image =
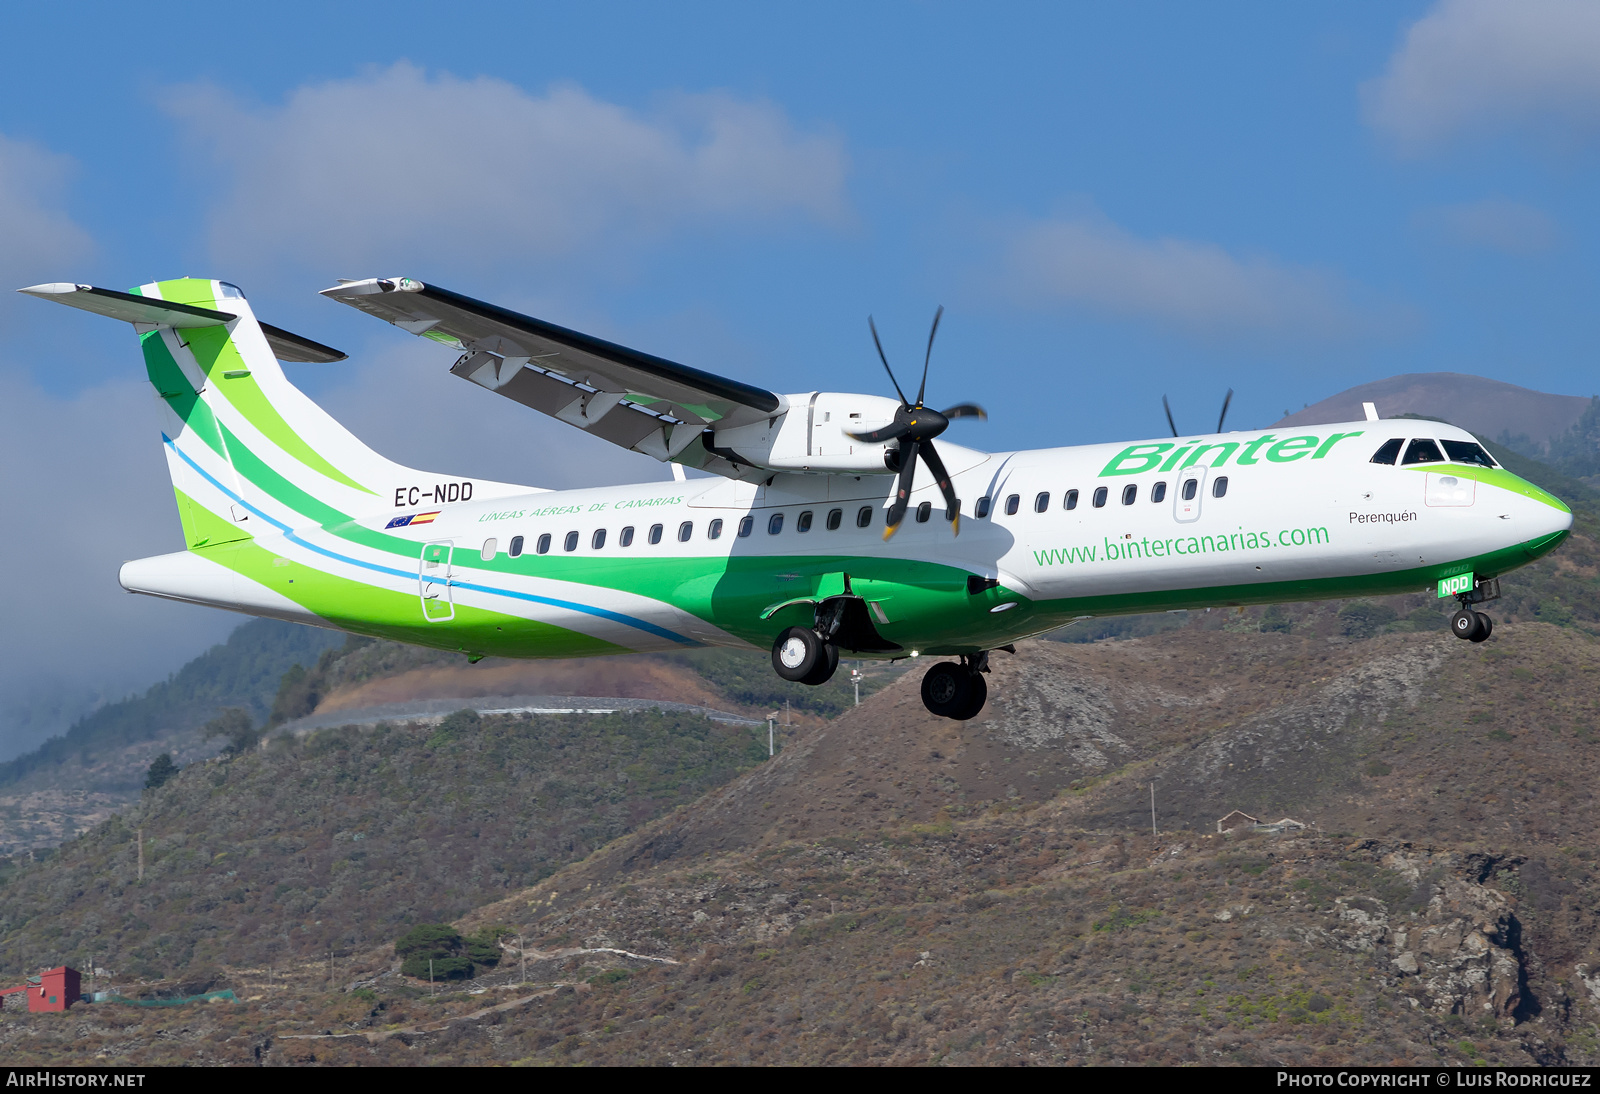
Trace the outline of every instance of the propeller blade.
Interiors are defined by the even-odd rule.
[[[923,403],[929,366],[931,359],[931,350],[943,311],[943,306],[939,305],[932,323],[925,358],[925,363],[916,406],[921,407]]]
[[[1166,413],[1166,417],[1173,436],[1176,438],[1178,434],[1168,400],[1166,395],[1162,395],[1163,406]]]
[[[959,501],[956,496],[951,479],[933,444],[928,441],[921,449],[920,455],[935,478],[946,503],[947,510],[952,514],[951,519],[953,534],[959,535]]]
[[[900,388],[884,353],[873,318],[869,315],[869,327],[879,356],[903,405],[909,405],[903,392]]]
[[[1216,432],[1220,434],[1223,429],[1223,424],[1225,420],[1233,394],[1233,389],[1230,388],[1226,393],[1222,407]]]
[[[910,426],[902,422],[896,422],[876,430],[860,433],[845,432],[847,436],[864,443],[876,443],[901,437],[907,434],[910,430]]]
[[[961,418],[975,418],[981,420],[987,420],[987,413],[982,407],[971,403],[964,403],[942,411],[943,415],[948,419],[953,420]]]
[[[913,440],[903,443],[900,449],[901,464],[896,495],[889,512],[883,538],[885,542],[894,535],[903,519],[907,509],[918,457],[921,445],[918,441]]]

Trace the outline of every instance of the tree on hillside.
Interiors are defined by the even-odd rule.
[[[224,709],[214,718],[202,727],[202,738],[208,741],[221,736],[227,741],[224,747],[225,754],[235,756],[251,750],[259,744],[263,730],[255,727],[250,714],[241,708],[232,707]]]
[[[473,975],[473,961],[464,954],[464,941],[458,932],[447,924],[422,924],[413,928],[395,943],[395,954],[402,958],[401,974],[423,979],[431,977],[435,980],[464,979]]]
[[[163,785],[178,773],[180,769],[174,762],[170,753],[161,753],[151,764],[148,769],[144,788],[151,790],[156,789]]]

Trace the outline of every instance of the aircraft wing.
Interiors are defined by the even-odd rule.
[[[343,282],[321,294],[374,315],[408,331],[462,351],[452,373],[614,443],[665,461],[675,457],[707,429],[751,424],[784,412],[787,402],[775,393],[659,358],[409,278],[390,278]]]

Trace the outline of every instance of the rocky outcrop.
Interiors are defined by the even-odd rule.
[[[1527,976],[1521,945],[1521,927],[1508,896],[1483,882],[1488,872],[1480,863],[1458,854],[1399,850],[1383,855],[1380,862],[1387,873],[1389,901],[1365,897],[1340,898],[1345,945],[1387,957],[1400,986],[1410,986],[1413,1002],[1443,1013],[1468,1015],[1487,1014],[1499,1019],[1518,1019],[1526,1008]]]

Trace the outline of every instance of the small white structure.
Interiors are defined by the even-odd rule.
[[[1217,821],[1217,833],[1225,833],[1243,827],[1256,826],[1259,822],[1255,817],[1238,810],[1235,810],[1223,818]]]

